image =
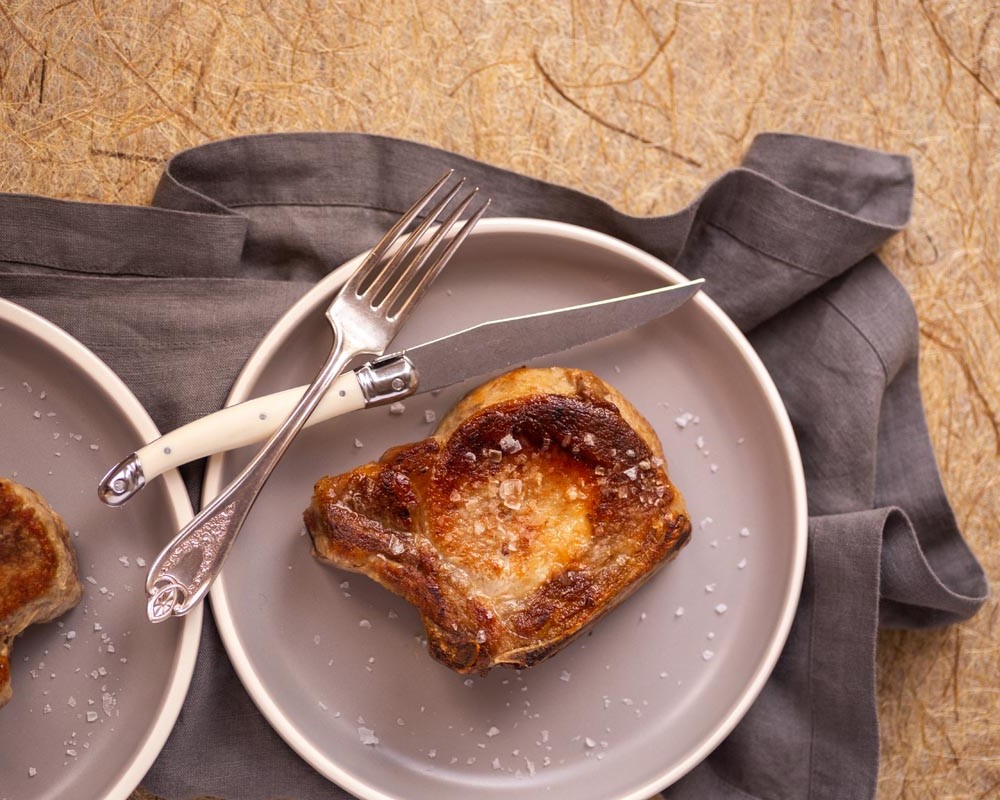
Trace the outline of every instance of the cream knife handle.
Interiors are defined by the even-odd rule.
[[[275,432],[301,398],[307,387],[300,386],[227,407],[180,427],[139,449],[110,470],[100,483],[98,493],[104,504],[115,506],[123,505],[149,481],[169,470],[200,458],[263,441]],[[347,372],[337,378],[303,427],[308,427],[328,419],[366,407],[367,401],[355,372]]]
[[[147,481],[183,464],[217,453],[235,449],[265,440],[275,432],[301,398],[307,387],[303,385],[224,408],[181,427],[136,451]],[[303,427],[307,427],[329,419],[365,407],[365,400],[355,374],[348,372],[339,376]]]

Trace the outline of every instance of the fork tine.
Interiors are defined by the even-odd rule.
[[[369,296],[372,300],[372,306],[380,305],[387,286],[411,252],[424,237],[427,230],[434,224],[438,217],[452,201],[466,181],[463,177],[432,210],[428,212],[425,218],[406,238],[387,262],[383,264],[377,275],[361,293]]]
[[[389,318],[395,320],[403,317],[422,296],[475,226],[489,207],[491,200],[487,199],[463,224],[427,269],[418,274],[420,268],[439,244],[451,231],[470,205],[478,192],[478,188],[471,193],[438,229],[419,255],[419,263],[411,264],[384,300],[384,305],[388,312]]]
[[[347,283],[357,292],[381,261],[386,251],[400,236],[454,173],[454,169],[449,169],[437,182],[402,215],[382,238],[372,249],[361,265],[353,274]]]

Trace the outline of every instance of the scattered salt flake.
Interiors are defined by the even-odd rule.
[[[321,639],[320,635],[316,634],[313,638],[314,645],[319,645],[321,641]]]
[[[390,619],[397,619],[398,615],[396,611],[392,609],[389,609],[387,613],[387,617]]]
[[[694,419],[694,415],[689,412],[686,412],[675,418],[674,423],[678,428],[683,429]]]
[[[99,714],[95,711],[87,711],[86,715],[86,719],[88,723],[95,723],[99,718]]]
[[[361,743],[367,746],[375,746],[379,744],[379,740],[372,729],[360,725],[357,730]]]
[[[28,776],[31,777],[35,777],[37,774],[37,770],[35,767],[31,766],[29,767],[28,768]]]
[[[751,534],[750,530],[746,527],[742,527],[744,528],[741,528],[739,533],[741,537],[745,538],[750,536]]]
[[[432,749],[428,751],[428,757],[434,759],[432,758],[436,758],[437,753],[436,749]]]
[[[405,404],[398,402],[393,402],[389,407],[389,413],[393,415],[402,415],[405,411]]]
[[[91,576],[87,576],[85,579],[87,582],[93,585],[96,585],[97,583],[96,579],[95,579]]]
[[[571,673],[565,670],[563,670],[560,675],[560,680],[564,682],[569,682],[571,679]]]
[[[727,610],[728,606],[724,603],[720,603],[713,608],[717,614],[720,615],[724,614]]]
[[[106,716],[112,716],[112,712],[117,704],[115,696],[105,691],[102,696],[102,708]]]
[[[101,623],[97,622],[96,621],[93,625],[93,629],[95,632],[99,632],[103,630]]]
[[[126,556],[120,556],[118,560],[122,565],[126,567],[130,566],[130,562],[128,557]]]
[[[747,563],[747,559],[743,557],[737,564],[737,568],[742,570],[746,567]]]
[[[361,619],[359,622],[359,627],[366,629],[371,629],[372,625],[368,619]]]
[[[100,449],[98,444],[90,444],[89,446],[90,450],[94,451],[98,451]]]
[[[702,656],[703,660],[707,662],[712,659],[714,655],[714,651],[710,650],[711,649],[707,649],[703,651]]]
[[[593,748],[597,746],[597,742],[590,737],[585,737],[584,743],[587,748]]]
[[[67,706],[68,704],[71,708],[76,707],[77,703],[76,699],[72,696],[70,696],[67,701]]]
[[[364,446],[362,441],[360,439],[356,438],[355,438],[353,443],[355,448],[361,449]]]
[[[714,474],[718,472],[719,468],[717,464],[713,463],[711,463],[709,468],[711,473]]]
[[[492,725],[486,732],[486,736],[491,738],[499,734],[500,732],[498,728]]]
[[[705,530],[709,524],[710,525],[714,522],[713,518],[709,516],[701,520],[699,524],[701,529]]]
[[[499,757],[494,757],[491,763],[494,770],[498,770],[502,769],[501,764]]]
[[[135,558],[135,562],[138,567],[142,568],[146,566],[146,562],[144,558],[138,556]]]
[[[76,635],[76,631],[75,630],[71,630],[66,632],[65,636],[67,640],[70,640],[75,639]]]
[[[424,419],[426,423],[431,424],[436,422],[437,417],[435,412],[429,408],[424,411]]]
[[[679,606],[675,611],[674,616],[679,618],[680,617],[684,615],[685,611],[685,610],[683,606]]]
[[[42,415],[41,412],[36,410],[37,411],[34,411],[32,416],[36,419],[40,419]]]
[[[50,704],[45,704],[45,705],[42,710],[43,714],[46,714],[51,713],[52,709]]]
[[[710,583],[705,586],[705,592],[707,593],[711,593],[715,591],[716,585],[715,583]]]
[[[740,445],[742,445],[745,441],[745,437],[739,437],[737,440],[737,444]]]

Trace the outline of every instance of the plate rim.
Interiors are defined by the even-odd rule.
[[[736,726],[759,695],[775,667],[789,635],[801,595],[806,561],[808,517],[804,471],[795,433],[777,387],[756,351],[732,320],[703,290],[691,300],[716,323],[750,368],[778,425],[788,468],[791,472],[794,525],[790,584],[775,625],[775,633],[739,699],[687,756],[659,772],[657,777],[619,796],[616,800],[644,800],[676,782],[704,760]],[[270,696],[251,664],[233,625],[223,569],[209,595],[221,639],[239,679],[257,707],[279,736],[321,775],[346,790],[368,800],[405,800],[400,795],[388,794],[349,774],[308,739]],[[471,236],[533,234],[569,238],[616,254],[676,283],[690,279],[668,264],[644,250],[602,232],[562,221],[522,217],[489,217],[480,221]],[[302,321],[306,308],[316,304],[316,298],[342,285],[365,256],[363,252],[328,273],[293,304],[262,337],[238,375],[225,402],[226,406],[249,399],[250,384],[259,377],[261,364]],[[202,500],[206,503],[220,491],[223,455],[210,456],[203,479]]]
[[[139,785],[162,750],[175,725],[190,688],[198,653],[203,622],[203,609],[199,607],[181,621],[180,643],[174,654],[172,676],[161,699],[160,712],[130,757],[121,774],[99,800],[126,800]],[[80,341],[48,319],[10,300],[0,297],[0,322],[7,323],[54,349],[81,369],[107,392],[145,441],[153,441],[161,435],[149,414],[123,380],[102,360]],[[170,507],[177,523],[180,527],[194,516],[187,490],[178,470],[171,470],[163,475]],[[99,502],[95,485],[93,500]]]

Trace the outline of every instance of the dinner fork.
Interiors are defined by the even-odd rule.
[[[334,331],[334,343],[326,361],[289,416],[245,468],[211,503],[190,521],[154,561],[147,579],[147,616],[153,623],[190,612],[208,592],[265,482],[332,383],[357,354],[381,355],[424,293],[485,212],[490,202],[487,198],[457,227],[477,196],[478,189],[470,190],[435,230],[433,224],[458,195],[466,180],[447,190],[423,221],[404,237],[404,232],[450,180],[454,171],[447,172],[395,224],[349,277],[324,313]]]

